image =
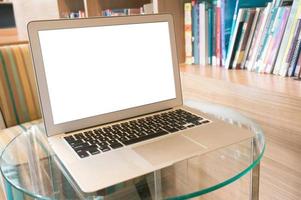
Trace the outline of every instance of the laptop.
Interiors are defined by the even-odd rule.
[[[96,18],[37,21],[29,22],[28,31],[38,90],[47,139],[63,166],[82,191],[87,193],[96,191],[113,185],[163,168],[190,157],[206,153],[253,137],[251,132],[225,123],[206,114],[183,105],[180,77],[178,62],[173,19],[171,15],[164,14],[160,15],[150,15]]]

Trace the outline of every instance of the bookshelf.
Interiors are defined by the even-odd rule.
[[[176,36],[178,50],[179,62],[182,63],[185,61],[185,55],[184,46],[185,48],[184,39],[184,12],[183,8],[184,2],[189,2],[186,0],[177,0],[172,2],[169,0],[129,0],[125,1],[115,0],[57,0],[59,16],[62,18],[66,17],[66,13],[84,11],[87,17],[101,16],[102,10],[109,9],[132,8],[139,8],[146,4],[153,3],[153,13],[171,13],[174,17]]]
[[[301,70],[301,2],[297,0],[286,1],[278,0],[272,0],[244,1],[237,0],[227,1],[223,0],[201,1],[192,0],[184,3],[184,17],[185,29],[184,33],[185,43],[185,64],[199,64],[203,67],[208,64],[214,66],[235,70],[246,69],[253,72],[261,74],[271,74],[284,77],[288,76],[300,80]]]

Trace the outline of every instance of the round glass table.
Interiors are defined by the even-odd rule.
[[[259,183],[260,161],[263,155],[265,147],[265,141],[263,132],[259,126],[250,119],[231,109],[221,106],[204,102],[188,100],[185,105],[195,108],[242,129],[248,129],[255,133],[253,138],[207,153],[184,160],[162,169],[109,187],[93,193],[83,193],[78,187],[58,160],[48,143],[44,133],[43,123],[41,122],[23,128],[24,130],[6,146],[1,155],[1,172],[3,177],[6,194],[7,199],[97,199],[187,199],[200,196],[214,191],[229,185],[234,182],[238,181],[248,174],[249,176],[247,184],[242,184],[243,189],[248,187],[247,198],[258,200],[259,188]]]

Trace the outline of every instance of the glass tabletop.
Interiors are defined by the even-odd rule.
[[[244,129],[248,129],[255,133],[254,138],[207,153],[189,158],[157,171],[109,187],[93,193],[83,193],[68,174],[68,173],[60,163],[49,145],[45,136],[45,132],[41,121],[29,126],[25,126],[18,136],[8,144],[2,153],[0,166],[2,174],[4,178],[6,193],[8,199],[100,199],[186,199],[196,197],[213,191],[223,187],[239,179],[249,172],[251,173],[251,190],[250,195],[258,195],[259,177],[259,164],[265,149],[265,141],[263,132],[259,126],[248,118],[233,110],[223,106],[192,100],[186,100],[185,105],[199,110],[233,125]]]

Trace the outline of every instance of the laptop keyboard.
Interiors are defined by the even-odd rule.
[[[181,109],[178,109],[154,115],[117,124],[106,126],[64,137],[64,138],[74,150],[80,158],[82,158],[108,151],[139,142],[183,130],[209,123],[210,121]]]

